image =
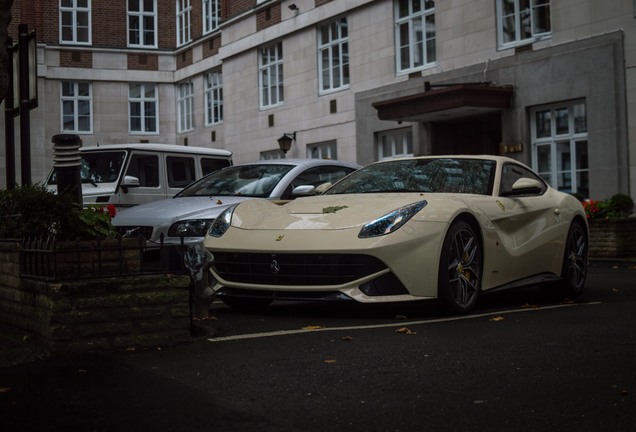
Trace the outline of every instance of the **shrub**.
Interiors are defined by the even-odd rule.
[[[632,213],[634,207],[634,203],[631,197],[625,194],[620,193],[614,195],[608,199],[603,201],[587,200],[582,202],[584,208],[588,219],[615,219],[627,217]]]
[[[66,194],[57,195],[47,191],[43,184],[17,186],[15,189],[0,190],[0,238],[11,239],[21,239],[27,237],[45,237],[54,236],[61,240],[108,238],[115,237],[116,231],[111,223],[111,219],[114,214],[114,207],[106,208],[99,206],[91,206],[84,208],[73,201],[71,196]]]

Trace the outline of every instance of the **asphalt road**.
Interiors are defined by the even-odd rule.
[[[275,304],[262,311],[246,313],[215,304],[211,312],[215,319],[198,323],[208,331],[191,344],[154,350],[59,358],[0,369],[0,431],[431,431],[636,431],[636,267],[592,266],[585,294],[575,301],[547,300],[533,288],[484,296],[473,315],[459,317],[440,313],[432,302],[370,307],[313,303]]]

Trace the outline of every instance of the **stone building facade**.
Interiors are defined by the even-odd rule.
[[[232,151],[236,163],[281,156],[276,139],[285,133],[296,133],[288,157],[328,157],[365,164],[393,156],[455,153],[505,154],[529,164],[558,189],[601,200],[621,191],[636,198],[636,10],[635,0],[462,0],[456,1],[406,0],[133,0],[105,2],[94,0],[15,0],[9,34],[15,38],[17,25],[24,22],[37,32],[38,107],[31,111],[31,163],[34,182],[44,180],[52,164],[51,137],[62,132],[78,133],[86,146],[133,142],[151,142],[223,148]],[[0,184],[5,185],[5,148],[0,151]]]

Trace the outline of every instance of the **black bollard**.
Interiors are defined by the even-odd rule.
[[[81,140],[78,135],[70,134],[59,134],[52,137],[53,146],[54,166],[57,182],[57,188],[58,194],[69,194],[77,204],[82,204],[82,186],[80,170],[81,162],[81,158],[79,150],[81,146]]]

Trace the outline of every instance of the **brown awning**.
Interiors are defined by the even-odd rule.
[[[494,85],[474,84],[457,84],[427,91],[412,95],[374,103],[372,105],[378,112],[378,117],[382,120],[405,121],[422,121],[426,122],[447,121],[509,108],[513,90],[512,86],[499,87]]]

